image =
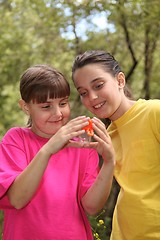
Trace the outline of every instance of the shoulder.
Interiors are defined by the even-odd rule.
[[[27,133],[28,129],[27,128],[15,127],[10,129],[9,129],[3,137],[2,139],[2,143],[8,144],[12,142],[13,143],[15,142],[16,143],[21,139],[25,137],[23,136]]]
[[[137,106],[141,106],[146,108],[146,109],[151,110],[158,109],[156,110],[160,111],[160,100],[158,99],[151,99],[147,100],[143,99],[139,99],[137,102]]]
[[[142,106],[144,109],[144,117],[146,114],[146,121],[148,120],[150,123],[150,125],[154,131],[159,132],[160,132],[160,100],[158,99],[152,99],[148,100],[141,100],[142,104]]]
[[[139,113],[143,114],[143,117],[146,117],[150,119],[151,118],[160,116],[160,100],[158,99],[153,99],[147,100],[143,99],[139,99],[136,103],[134,109],[136,114],[141,114]]]
[[[144,103],[146,107],[147,113],[148,111],[148,116],[152,118],[153,117],[155,118],[160,117],[160,100],[156,99],[151,99],[149,100],[144,100]]]

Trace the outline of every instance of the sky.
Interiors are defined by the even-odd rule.
[[[92,17],[92,22],[98,27],[94,28],[95,33],[96,32],[104,30],[106,31],[108,29],[110,31],[114,31],[114,27],[113,25],[108,23],[107,21],[107,17],[105,12],[100,12],[102,13],[96,14]],[[85,33],[88,27],[87,22],[84,18],[83,20],[79,21],[81,22],[77,24],[77,29],[76,29],[78,37],[80,37],[85,40],[87,38]],[[75,37],[75,36],[72,30],[72,26],[68,26],[67,31],[66,33],[62,33],[62,36],[68,39],[74,39]]]

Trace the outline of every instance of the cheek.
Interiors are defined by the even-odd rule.
[[[81,103],[88,109],[91,109],[90,101],[86,99],[81,99]]]
[[[89,100],[88,102],[87,98],[79,98],[81,99],[81,103],[85,106],[89,106]]]
[[[64,117],[69,118],[70,116],[70,107],[69,107],[64,110],[63,115]]]

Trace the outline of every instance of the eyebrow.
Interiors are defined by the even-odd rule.
[[[69,98],[69,96],[65,96],[67,97],[62,97],[64,98],[60,97],[59,99],[64,100],[70,99]],[[52,101],[52,99],[50,100],[48,100],[44,103],[51,103]],[[59,98],[52,98],[54,99],[58,99]]]
[[[94,79],[91,81],[91,84],[97,81],[98,80],[102,80],[104,78],[102,77],[98,77]],[[78,90],[83,87],[81,87],[81,86],[76,89]]]

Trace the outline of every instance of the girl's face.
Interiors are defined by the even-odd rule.
[[[122,113],[122,109],[121,105],[124,94],[123,89],[125,82],[125,78],[123,73],[121,72],[114,78],[110,73],[106,72],[100,64],[93,64],[88,64],[83,67],[76,70],[73,75],[74,79],[74,83],[80,95],[81,100],[83,105],[91,112],[95,115],[100,118],[110,118],[112,121],[118,118]]]
[[[62,126],[66,124],[70,116],[70,108],[69,104],[68,97],[64,97],[66,98],[47,99],[47,102],[43,103],[33,103],[32,101],[28,104],[26,104],[22,99],[24,105],[23,109],[25,109],[25,112],[30,116],[32,120],[32,124],[31,128],[33,132],[42,137],[49,138],[57,132]]]

